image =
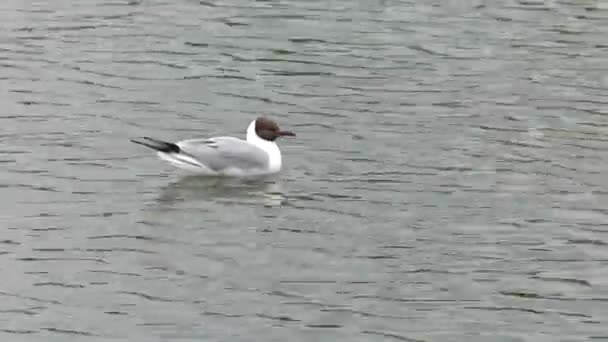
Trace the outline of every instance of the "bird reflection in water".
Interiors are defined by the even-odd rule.
[[[226,203],[257,204],[262,204],[266,206],[279,206],[285,203],[288,198],[282,193],[280,183],[276,180],[269,177],[249,178],[245,179],[221,177],[190,176],[183,177],[176,181],[165,186],[157,199],[158,204],[171,204],[186,201],[210,201]]]

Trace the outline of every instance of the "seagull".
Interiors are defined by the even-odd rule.
[[[268,175],[280,172],[282,165],[282,158],[280,150],[275,140],[280,137],[287,136],[295,136],[294,132],[281,130],[273,120],[265,117],[258,117],[249,124],[246,133],[246,140],[234,137],[224,136],[202,139],[189,139],[172,143],[148,137],[131,139],[131,142],[145,146],[157,151],[158,157],[178,168],[203,175],[218,176],[240,177]]]

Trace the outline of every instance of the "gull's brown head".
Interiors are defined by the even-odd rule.
[[[261,138],[270,141],[274,141],[278,138],[284,136],[295,136],[295,133],[289,131],[285,131],[281,130],[277,124],[272,120],[265,117],[260,117],[256,119],[255,130],[256,134]]]

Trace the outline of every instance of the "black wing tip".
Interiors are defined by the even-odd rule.
[[[136,144],[142,145],[161,152],[170,153],[179,153],[180,149],[177,144],[163,141],[148,137],[143,137],[139,138],[133,138],[129,140]]]
[[[143,145],[147,144],[142,140],[146,138],[145,137],[141,137],[139,138],[132,138],[128,140],[131,142],[137,144]]]

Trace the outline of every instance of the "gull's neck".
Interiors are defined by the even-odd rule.
[[[281,169],[282,163],[282,159],[280,150],[278,146],[275,142],[266,140],[261,138],[257,135],[255,127],[257,122],[255,120],[250,123],[247,129],[246,141],[250,143],[261,149],[267,153],[269,162],[268,167],[271,172],[277,172]]]

